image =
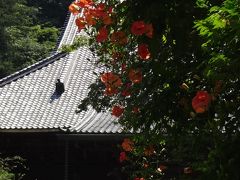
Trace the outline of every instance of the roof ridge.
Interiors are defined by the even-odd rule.
[[[59,52],[50,56],[27,67],[12,74],[1,79],[0,80],[0,88],[20,78],[26,76],[24,75],[30,74],[30,73],[42,68],[53,62],[54,62],[67,55],[69,53],[62,52],[59,53]]]
[[[65,32],[67,26],[70,18],[71,16],[70,12],[68,12],[66,16],[65,20],[62,27],[60,29],[60,33],[57,40],[56,44],[52,52],[52,54],[57,53],[59,49],[60,45],[61,42]]]

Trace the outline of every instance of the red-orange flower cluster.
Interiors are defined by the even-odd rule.
[[[149,164],[145,163],[143,165],[144,168],[148,168],[149,166]]]
[[[86,23],[82,17],[78,17],[80,18],[76,18],[75,22],[78,27],[79,32],[80,30],[85,28]]]
[[[95,17],[100,18],[102,18],[104,16],[105,10],[106,7],[104,3],[99,3],[94,10],[93,8],[92,11],[95,16]]]
[[[136,114],[140,113],[140,108],[137,107],[133,107],[132,111],[135,115]]]
[[[104,25],[108,25],[112,24],[111,13],[112,13],[112,9],[111,7],[107,8],[104,3],[102,3],[95,5],[92,0],[78,0],[80,1],[73,2],[69,7],[69,11],[75,15],[79,14],[82,7],[83,9],[84,7],[84,15],[85,16],[81,17],[81,23],[76,23],[80,30],[86,27],[84,26],[87,25],[92,26],[97,24],[96,20],[101,20]],[[99,37],[97,37],[97,40],[99,40]],[[100,37],[100,40],[102,43],[101,39]]]
[[[160,172],[163,172],[167,170],[167,166],[161,164],[158,168],[157,170]]]
[[[214,94],[217,95],[221,92],[223,84],[223,81],[221,80],[217,80],[219,81],[216,81],[214,89]]]
[[[154,37],[153,36],[153,28],[152,24],[146,24],[145,27],[145,32],[146,36],[148,36],[150,38]]]
[[[84,9],[83,16],[76,18],[75,22],[79,30],[86,28],[90,26],[101,25],[97,27],[96,42],[101,43],[105,42],[110,38],[111,43],[119,45],[126,45],[129,40],[125,32],[118,30],[111,33],[111,36],[109,36],[110,29],[109,27],[113,22],[112,18],[115,16],[112,14],[113,8],[108,6],[104,3],[100,3],[96,4],[91,0],[79,0],[72,3],[69,7],[69,11],[75,15],[79,14],[82,8]],[[118,75],[111,72],[101,74],[101,81],[106,87],[104,94],[110,96],[117,94],[120,88],[119,87],[123,84],[121,79]],[[131,33],[137,36],[144,35],[152,39],[153,33],[153,29],[152,24],[147,24],[143,21],[134,21],[131,27]],[[137,83],[141,83],[143,77],[142,72],[139,68],[135,69],[130,68],[128,74],[128,78],[132,82],[128,84]],[[150,59],[151,55],[147,44],[140,44],[137,49],[137,53],[141,59],[146,60]],[[112,107],[112,115],[119,117],[123,114],[124,108],[117,105]],[[116,60],[120,60],[123,56],[123,52],[116,52],[115,54],[113,50],[112,54],[113,58],[112,65],[117,65]],[[122,143],[124,151],[132,151],[133,144],[130,140],[126,140]],[[131,95],[130,87],[126,86],[126,88],[121,88],[123,89],[121,93],[122,96],[126,97]],[[122,65],[121,71],[124,75],[127,69],[125,61],[119,61]],[[139,108],[135,107],[133,110],[134,113],[139,113]]]
[[[85,8],[91,6],[93,4],[92,0],[79,0],[75,2],[74,2],[71,4],[70,4],[68,8],[69,8],[69,11],[75,15],[79,14],[80,12],[80,8]]]
[[[144,60],[148,60],[149,59],[151,54],[150,53],[149,48],[148,50],[148,45],[146,44],[140,44],[138,47],[138,54],[140,58]]]
[[[106,86],[110,86],[117,87],[123,84],[122,83],[122,82],[118,75],[115,74],[111,72],[106,72],[108,73],[103,73],[101,76],[101,80]]]
[[[192,100],[192,106],[196,113],[203,113],[207,111],[209,107],[211,101],[211,97],[208,93],[207,91],[198,91],[196,95]]]
[[[108,96],[112,96],[118,93],[118,90],[117,89],[110,86],[107,86],[104,92],[104,94]]]
[[[91,12],[92,11],[86,10],[84,11],[85,23],[90,26],[96,25],[97,21],[96,23],[96,18],[94,16]]]
[[[132,34],[137,35],[141,35],[145,33],[145,23],[142,21],[136,21],[132,23],[131,30]]]
[[[153,34],[153,29],[152,24],[145,24],[144,21],[136,21],[132,23],[131,29],[131,33],[138,36],[141,35],[146,34],[146,36],[149,36],[147,37],[152,38]]]
[[[125,86],[125,88],[121,93],[122,96],[126,97],[131,95],[131,89],[130,91],[131,85],[131,83],[127,83]]]
[[[130,152],[133,150],[134,146],[132,145],[134,145],[133,141],[129,140],[131,139],[125,138],[123,142],[122,143],[122,147],[125,151]]]
[[[112,20],[109,14],[105,12],[104,12],[102,16],[102,18],[103,24],[108,25],[112,24]]]
[[[93,4],[93,1],[91,0],[77,0],[79,1],[75,2],[79,7],[84,8],[88,7]]]
[[[127,90],[123,90],[121,94],[122,96],[126,97],[131,95],[130,91]]]
[[[123,108],[120,106],[116,106],[118,105],[114,106],[113,105],[112,111],[112,115],[117,116],[115,117],[120,117],[123,113],[124,112],[124,108]]]
[[[144,155],[146,156],[150,156],[154,154],[155,152],[155,150],[153,146],[152,145],[144,149]]]
[[[106,90],[105,91],[106,95],[112,95],[117,93],[117,91],[118,87],[122,85],[122,81],[119,76],[111,72],[106,72],[108,73],[103,73],[101,76],[101,80],[104,84],[106,86]]]
[[[101,27],[97,35],[96,40],[98,42],[103,42],[107,40],[108,36],[108,31],[106,27],[102,27],[102,29]]]
[[[145,180],[145,179],[141,177],[142,178],[137,177],[133,179],[136,180]]]
[[[128,159],[127,158],[127,157],[125,152],[121,152],[119,157],[119,161],[122,162]]]
[[[113,43],[122,45],[127,44],[128,40],[128,39],[123,31],[116,31],[118,32],[114,32],[111,36],[111,42]]]
[[[80,7],[79,9],[79,7],[75,2],[71,4],[68,8],[71,13],[75,15],[79,14]]]
[[[137,69],[130,69],[128,76],[130,81],[133,83],[137,84],[138,83],[142,82],[142,72],[139,68]]]
[[[182,170],[184,170],[184,174],[192,174],[193,172],[192,168],[190,167],[186,167]]]

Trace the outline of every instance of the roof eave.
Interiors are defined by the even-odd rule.
[[[50,128],[36,129],[32,128],[34,129],[0,129],[0,133],[55,133],[64,132],[61,129],[57,128]]]
[[[133,134],[129,133],[72,133],[70,134],[58,134],[57,136],[62,139],[67,140],[83,140],[88,141],[92,140],[93,141],[110,140],[121,140],[125,138],[133,136]]]

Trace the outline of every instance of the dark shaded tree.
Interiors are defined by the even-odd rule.
[[[1,43],[0,48],[0,78],[23,68],[47,56],[52,51],[55,46],[58,36],[59,30],[51,25],[47,26],[43,24],[49,23],[47,21],[43,22],[38,19],[39,10],[35,7],[28,5],[26,1],[22,0],[14,0],[6,1],[4,0],[0,2],[0,39]]]
[[[93,53],[98,59],[98,63],[105,66],[105,70],[97,74],[101,77],[91,86],[88,97],[83,100],[79,108],[83,111],[90,105],[98,111],[111,110],[112,114],[119,117],[119,122],[127,129],[136,132],[132,148],[123,148],[125,154],[121,157],[124,164],[124,168],[132,178],[136,177],[148,179],[211,179],[239,179],[240,175],[238,169],[240,160],[239,152],[239,114],[240,110],[239,73],[239,45],[240,5],[238,0],[213,1],[198,0],[194,1],[172,1],[162,0],[144,1],[130,0],[121,2],[112,0],[99,5],[86,0],[84,4],[78,3],[70,7],[71,12],[76,12],[76,5],[86,9],[85,17],[77,19],[78,29],[86,29],[90,36],[89,43]],[[149,25],[153,27],[152,37],[145,28]],[[90,15],[95,22],[89,20]]]

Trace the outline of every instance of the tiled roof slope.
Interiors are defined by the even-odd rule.
[[[0,80],[0,131],[12,132],[21,131],[48,131],[57,130],[78,133],[122,133],[122,127],[117,123],[115,118],[110,115],[110,113],[97,113],[93,109],[89,109],[87,112],[75,113],[77,106],[80,102],[87,94],[89,85],[95,80],[94,71],[98,71],[94,64],[94,60],[91,53],[87,47],[81,47],[78,50],[67,55],[62,53],[57,52],[53,55],[31,66]],[[71,44],[78,33],[74,21],[74,16],[71,15],[65,28],[65,32],[58,46],[59,49],[64,44]],[[58,98],[55,93],[55,83],[58,78],[65,84],[65,92]]]

